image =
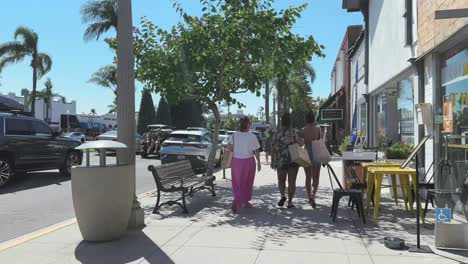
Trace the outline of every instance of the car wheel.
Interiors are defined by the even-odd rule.
[[[73,151],[72,151],[68,153],[62,166],[59,170],[60,175],[63,177],[71,177],[71,168],[79,164],[79,155],[77,152]]]
[[[6,158],[0,158],[0,187],[2,187],[8,183],[11,178],[13,173],[13,168],[12,168],[10,160]]]
[[[85,143],[85,139],[83,137],[81,140],[82,143]]]

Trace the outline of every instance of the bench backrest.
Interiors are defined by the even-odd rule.
[[[180,179],[184,179],[191,178],[196,176],[192,168],[190,161],[186,160],[165,164],[155,167],[151,164],[148,168],[152,173],[158,187],[168,188],[170,186],[176,184]]]

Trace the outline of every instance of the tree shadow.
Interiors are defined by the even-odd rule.
[[[90,242],[82,241],[75,249],[75,258],[82,263],[87,264],[93,264],[110,263],[115,264],[124,263],[128,263],[133,261],[144,260],[148,263],[159,263],[170,264],[174,263],[166,253],[148,237],[145,233],[140,230],[129,231],[129,232],[126,236],[118,240],[107,242]]]
[[[31,189],[40,188],[46,186],[55,184],[60,186],[62,183],[70,181],[70,178],[60,176],[58,172],[47,172],[39,172],[23,173],[15,175],[13,179],[5,186],[0,189],[0,194],[13,193]]]

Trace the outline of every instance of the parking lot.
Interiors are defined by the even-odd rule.
[[[71,183],[70,178],[59,177],[58,170],[37,172],[20,175],[6,186],[0,189],[0,242],[5,241],[74,217],[74,213],[71,190]],[[137,194],[148,191],[156,187],[152,176],[147,170],[148,165],[158,165],[160,162],[156,159],[142,159],[137,155],[136,166],[136,186]],[[91,163],[97,163],[99,158],[97,155],[91,155]],[[107,161],[110,163],[115,162],[115,157],[110,156]]]

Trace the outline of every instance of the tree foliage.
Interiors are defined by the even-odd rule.
[[[272,7],[273,0],[201,0],[203,8],[201,16],[193,16],[185,12],[177,1],[174,5],[184,20],[167,31],[160,28],[146,18],[142,18],[141,34],[137,34],[134,42],[137,65],[137,78],[147,87],[155,90],[172,101],[181,101],[189,95],[209,108],[215,118],[213,142],[217,142],[220,122],[218,103],[224,101],[242,106],[233,96],[238,93],[251,92],[258,96],[263,82],[275,76],[288,75],[292,65],[302,65],[311,59],[313,55],[322,56],[322,46],[318,45],[312,36],[306,38],[292,33],[292,28],[307,4],[296,7],[292,6],[287,9],[278,11]],[[209,162],[209,173],[211,173],[213,162]],[[214,151],[210,157],[214,161]]]
[[[82,19],[82,23],[89,24],[86,29],[83,38],[87,41],[94,40],[92,39],[98,40],[101,36],[103,34],[111,29],[117,30],[117,24],[118,20],[117,11],[117,0],[92,0],[94,1],[89,1],[82,6],[81,11]]]
[[[160,124],[171,125],[172,125],[172,121],[169,103],[168,102],[165,97],[161,97],[160,101],[159,102],[156,114],[156,123]]]
[[[143,89],[142,91],[142,95],[139,112],[138,119],[137,131],[141,134],[143,134],[146,130],[147,126],[151,124],[155,124],[157,121],[156,117],[156,113],[153,101],[151,94],[151,91],[147,89]]]
[[[45,121],[47,122],[51,122],[50,118],[52,102],[53,98],[56,97],[60,96],[59,94],[54,92],[53,89],[53,85],[50,78],[47,78],[46,82],[44,84],[44,89],[37,91],[36,98],[40,98],[44,101],[45,109]]]
[[[203,106],[195,100],[191,99],[185,99],[178,103],[171,106],[171,110],[172,124],[177,129],[185,129],[188,127],[201,127],[204,120],[203,115]]]
[[[92,74],[91,79],[87,82],[95,84],[104,88],[110,89],[114,94],[116,97],[117,95],[117,69],[116,65],[112,64],[111,65],[107,65],[98,69],[96,72]]]
[[[38,51],[38,46],[39,38],[38,34],[31,29],[26,27],[18,27],[14,34],[14,41],[4,43],[0,45],[0,74],[5,66],[23,61],[26,57],[31,56],[31,63],[30,65],[33,69],[33,81],[31,111],[33,117],[35,113],[35,104],[37,85],[37,80],[41,78],[52,69],[52,60],[49,55]]]

